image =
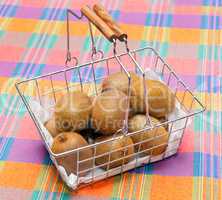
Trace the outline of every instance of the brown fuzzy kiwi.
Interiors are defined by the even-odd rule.
[[[59,132],[56,128],[55,117],[54,116],[46,122],[45,123],[44,125],[48,131],[51,135],[53,137],[57,136],[59,133]]]
[[[98,131],[99,131],[104,135],[111,135],[115,133],[124,126],[125,115],[127,111],[128,106],[127,105],[127,96],[123,93],[122,92],[115,89],[110,89],[112,90],[107,90],[100,94],[96,97],[93,103],[92,118],[92,127]]]
[[[53,143],[51,148],[53,152],[57,154],[60,153],[67,152],[65,151],[76,149],[82,147],[89,145],[88,144],[84,138],[79,134],[74,132],[62,132],[54,138]],[[71,173],[77,174],[77,156],[77,152],[76,152],[66,156],[57,158],[57,162],[64,167],[68,175]],[[92,149],[88,148],[87,149],[81,150],[79,153],[79,161],[82,161],[89,158],[92,158],[93,153]],[[92,168],[93,164],[93,160],[89,160],[83,162],[79,164],[79,169],[78,171],[81,171],[86,170]],[[88,172],[88,171],[87,172],[83,172],[78,175],[83,176]]]
[[[155,117],[159,118],[164,117],[165,117],[174,110],[175,104],[175,98],[171,90],[166,85],[161,82],[157,80],[146,80],[147,94],[149,106],[149,113]],[[146,106],[144,96],[144,83],[143,79],[136,74],[132,72],[130,72],[131,78],[132,76],[131,83],[131,101],[130,99],[131,106],[130,113],[145,113],[146,111]],[[128,79],[125,73],[119,72],[111,75],[104,79],[102,83],[102,91],[115,88],[123,92],[127,95],[128,93]]]
[[[127,75],[123,72],[116,72],[118,73],[114,73],[105,78],[102,83],[102,91],[105,91],[109,89],[117,89],[121,91],[127,95],[128,93],[129,82]],[[138,79],[139,81],[139,76],[133,72],[130,72],[131,78],[131,82],[132,86]]]
[[[59,132],[68,131],[78,131],[84,129],[88,127],[88,123],[90,119],[92,106],[90,98],[85,93],[78,91],[74,91],[76,92],[69,93],[58,100],[55,106],[55,110],[54,115],[55,115],[56,127]]]
[[[145,152],[142,153],[149,155],[158,155],[162,153],[166,150],[169,134],[164,127],[160,126],[161,127],[157,127],[152,130],[148,130],[144,132],[138,133],[131,136],[132,140],[133,140],[134,144],[144,141],[144,140],[148,140],[148,141],[141,143],[140,148],[139,145],[135,145],[136,150],[143,151]],[[146,123],[146,116],[144,115],[138,114],[129,119],[129,132],[133,132],[138,131],[143,129]],[[159,124],[160,122],[156,119],[152,117],[150,117],[153,124]],[[149,149],[146,151],[143,150]],[[157,146],[159,147],[154,147]]]
[[[109,151],[113,151],[110,155],[110,164],[108,167],[109,159],[109,154],[96,158],[95,162],[97,166],[98,165],[104,165],[100,167],[106,170],[107,170],[109,166],[109,169],[117,167],[127,163],[133,158],[134,150],[133,142],[131,138],[127,136],[125,138],[123,135],[123,137],[117,140],[115,140],[111,142],[107,142],[97,145],[96,150],[96,156],[102,155],[103,154],[111,152]],[[96,142],[101,142],[112,138],[112,136],[103,136],[96,139]],[[125,152],[125,158],[124,155],[124,150]],[[132,155],[132,156],[129,155],[133,154]]]
[[[144,95],[144,86],[142,78],[141,80],[136,82],[133,86],[132,90],[133,90],[130,102],[131,103],[131,107],[135,114],[136,113],[145,113],[146,111],[146,102],[148,98],[148,103],[149,113],[153,116],[157,118],[165,117],[174,110],[175,106],[175,98],[173,93],[172,92],[166,85],[159,81],[155,80],[146,80],[147,94],[146,98]]]

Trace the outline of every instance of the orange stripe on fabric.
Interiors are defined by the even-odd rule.
[[[192,195],[192,187],[193,177],[177,177],[163,176],[153,175],[152,179],[151,192],[151,196],[150,194],[151,200],[164,199],[170,199],[168,200],[174,199],[187,200],[191,199]]]
[[[195,29],[169,28],[169,42],[174,43],[200,44],[200,35],[206,30]],[[14,18],[7,28],[7,31],[24,32],[34,32],[36,25],[44,20],[26,19]],[[143,33],[145,29],[143,25],[131,25],[122,23],[121,25],[122,29],[128,33],[129,39],[134,40],[138,40],[142,38]],[[52,27],[48,29],[42,29],[36,32],[39,33],[50,33],[51,28],[57,24],[58,27],[60,27],[55,34],[60,35],[66,35],[66,22],[62,21],[56,21],[50,22],[46,20],[44,25]],[[70,35],[75,35],[82,36],[84,32],[87,32],[88,28],[88,24],[85,22],[71,22],[70,27]],[[217,43],[220,41],[220,30],[208,30],[209,35],[208,40],[203,43],[209,45],[215,43],[212,38],[216,37]],[[157,38],[155,38],[157,34],[151,34],[149,40],[162,41],[161,33],[168,28],[165,27],[147,27],[147,29],[150,29],[151,33],[154,33],[157,28],[160,36]],[[96,35],[100,34],[97,30]]]
[[[103,181],[100,181],[86,187],[84,187],[80,189],[75,192],[75,191],[71,193],[74,197],[76,195],[85,196],[90,195],[100,197],[110,197],[112,192],[112,190],[114,179],[115,178],[111,177]]]
[[[170,28],[169,42],[183,43],[190,44],[199,44],[200,40],[200,30],[198,29],[182,29],[172,28],[171,30]]]
[[[36,180],[38,176],[40,171],[41,165],[26,163],[10,162],[6,161],[4,166],[1,172],[0,173],[0,186],[3,187],[10,187],[26,189],[30,189],[30,190],[34,188]]]
[[[24,32],[33,32],[35,28],[36,25],[40,22],[39,20],[29,19],[23,19],[13,18],[13,19],[9,25],[7,27],[7,31]]]

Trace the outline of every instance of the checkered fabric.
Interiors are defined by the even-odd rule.
[[[166,160],[144,166],[86,187],[75,192],[69,191],[60,178],[50,159],[36,128],[15,89],[14,85],[18,80],[25,79],[57,70],[63,69],[66,52],[66,9],[69,8],[77,12],[83,4],[91,5],[95,2],[89,0],[83,1],[59,0],[55,1],[37,0],[0,0],[0,7],[0,200],[47,199],[104,200],[125,200],[129,199],[136,200],[148,199],[155,200],[197,200],[201,199],[218,200],[222,199],[222,133],[222,84],[222,0],[111,0],[105,0],[101,1],[128,34],[129,44],[133,48],[148,45],[153,46],[166,60],[206,106],[206,112],[193,118],[191,125],[187,128],[178,154]],[[90,40],[86,21],[73,20],[71,24],[71,46],[73,55],[77,55],[81,61],[85,61],[90,50]],[[109,52],[111,46],[97,33],[96,42],[105,52]]]

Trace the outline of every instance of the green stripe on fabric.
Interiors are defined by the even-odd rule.
[[[113,199],[114,199],[119,196],[119,192],[121,187],[122,187],[122,183],[123,175],[119,175],[114,177],[114,182],[112,194]]]
[[[70,200],[71,199],[71,195],[68,193],[63,191],[60,197],[61,200]]]
[[[194,132],[197,133],[198,132],[199,133],[204,131],[203,115],[202,113],[198,115],[195,115],[194,118]]]
[[[160,47],[159,52],[160,56],[165,57],[167,57],[168,53],[168,49],[169,47],[168,42],[163,42],[165,43],[159,43],[161,44]]]
[[[207,58],[210,61],[218,61],[219,59],[219,47],[215,45],[216,46],[204,45],[199,45],[198,50],[198,59],[203,60]]]
[[[152,180],[152,176],[154,175],[144,174],[142,186],[141,191],[142,191],[140,195],[140,199],[142,200],[145,199],[143,200],[147,199],[145,200],[149,199],[151,192]]]
[[[205,180],[206,184],[206,187],[204,188],[207,192],[206,193],[206,200],[212,200],[211,195],[211,180],[209,178],[205,178],[206,182]]]
[[[39,190],[43,189],[43,185],[45,184],[45,180],[47,176],[48,172],[48,170],[50,166],[48,166],[42,165],[41,168],[40,172],[36,181],[35,188],[35,190]]]
[[[210,111],[206,111],[205,114],[205,119],[203,119],[207,122],[205,123],[206,125],[206,129],[207,133],[211,133],[212,124],[211,123],[211,112]]]
[[[45,43],[44,48],[51,49],[54,47],[58,39],[58,36],[56,35],[50,35],[50,36],[47,42]]]
[[[124,199],[128,199],[129,198],[130,190],[132,179],[133,174],[129,173],[127,173],[125,174],[126,178],[126,182],[125,180],[126,183],[124,189]]]
[[[38,49],[39,48],[44,48],[49,49],[53,48],[56,43],[58,39],[58,36],[54,34],[53,36],[53,34],[49,35],[46,35],[46,36],[42,34],[33,33],[29,39],[28,42],[27,47],[30,48],[36,48],[38,46]],[[44,36],[44,41],[42,42],[41,38],[43,38]],[[41,41],[41,45],[39,46],[37,45],[39,45],[40,40]]]
[[[12,103],[14,99],[15,98],[9,95],[10,96],[9,100],[6,100],[4,106],[5,104],[4,114],[6,115],[10,114],[13,115],[14,108],[14,104],[12,104]],[[16,101],[15,105],[17,103],[17,99]]]
[[[40,191],[33,191],[31,199],[32,200],[40,199],[38,198]]]
[[[199,45],[198,50],[198,59],[201,60],[205,59],[206,55],[207,55],[207,51],[205,46],[203,45]]]
[[[0,173],[2,169],[3,171],[4,164],[5,166],[5,161],[0,161]]]
[[[0,97],[0,114],[2,114],[3,110],[5,107],[6,100],[8,96],[8,94],[1,94]]]
[[[90,49],[91,41],[89,36],[87,36],[84,42],[83,47],[84,52],[87,51],[91,50]]]
[[[0,30],[0,38],[4,36],[5,32],[6,31]]]
[[[3,107],[2,105],[0,109],[0,114],[4,112],[5,115],[9,115],[11,116],[16,114],[20,116],[21,117],[23,117],[27,110],[26,110],[25,106],[22,101],[20,97],[16,96],[13,96],[6,94],[5,93],[3,97],[1,94],[0,99],[0,106],[2,103]]]
[[[103,49],[102,49],[104,53],[108,53],[111,49],[110,48],[110,43],[106,41],[105,40],[103,47]]]
[[[202,189],[203,183],[201,179],[203,178],[200,177],[193,177],[193,185],[192,200],[197,200],[201,199],[200,189]]]
[[[39,34],[35,33],[33,33],[30,37],[28,41],[27,47],[30,48],[34,47],[38,40],[39,36]]]
[[[222,130],[220,128],[221,124],[219,123],[218,122],[218,117],[219,117],[217,113],[218,112],[213,112],[213,124],[214,124],[213,128],[213,132],[216,134],[220,131],[218,130]]]
[[[140,175],[135,174],[135,178],[134,185],[139,185],[142,183],[139,182],[140,176]],[[132,197],[133,199],[137,199],[138,197],[136,195],[138,188],[134,188],[136,189],[133,189],[132,193]],[[141,173],[141,175],[142,175],[142,174]]]
[[[53,192],[52,199],[52,200],[56,200],[58,196],[58,193],[57,192]]]
[[[49,199],[50,195],[50,193],[49,192],[45,192],[45,194],[44,199],[47,200]]]

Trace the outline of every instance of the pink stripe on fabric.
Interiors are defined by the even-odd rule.
[[[24,6],[33,7],[41,7],[41,8],[45,7],[48,3],[47,1],[43,0],[21,0],[21,3],[20,4]]]
[[[149,9],[150,5],[151,6],[149,2],[144,0],[139,3],[138,2],[137,0],[133,0],[131,1],[124,1],[122,5],[121,10],[124,10],[126,12],[143,12]]]
[[[21,55],[25,50],[25,48],[18,47],[5,45],[1,45],[0,48],[0,59],[1,61],[5,61],[18,62],[18,59],[19,61]]]
[[[190,75],[198,73],[197,72],[198,67],[199,65],[198,60],[194,59],[187,59],[185,60],[181,58],[181,59],[169,57],[167,60],[168,64],[172,66],[176,70],[178,74]]]
[[[20,123],[20,125],[17,131],[17,133],[16,138],[25,139],[40,140],[41,138],[36,127],[29,114],[27,113],[22,119]]]
[[[93,0],[85,0],[83,1],[71,1],[70,6],[72,9],[78,9],[79,10],[82,6],[87,5],[91,6],[95,3],[99,1]]]

